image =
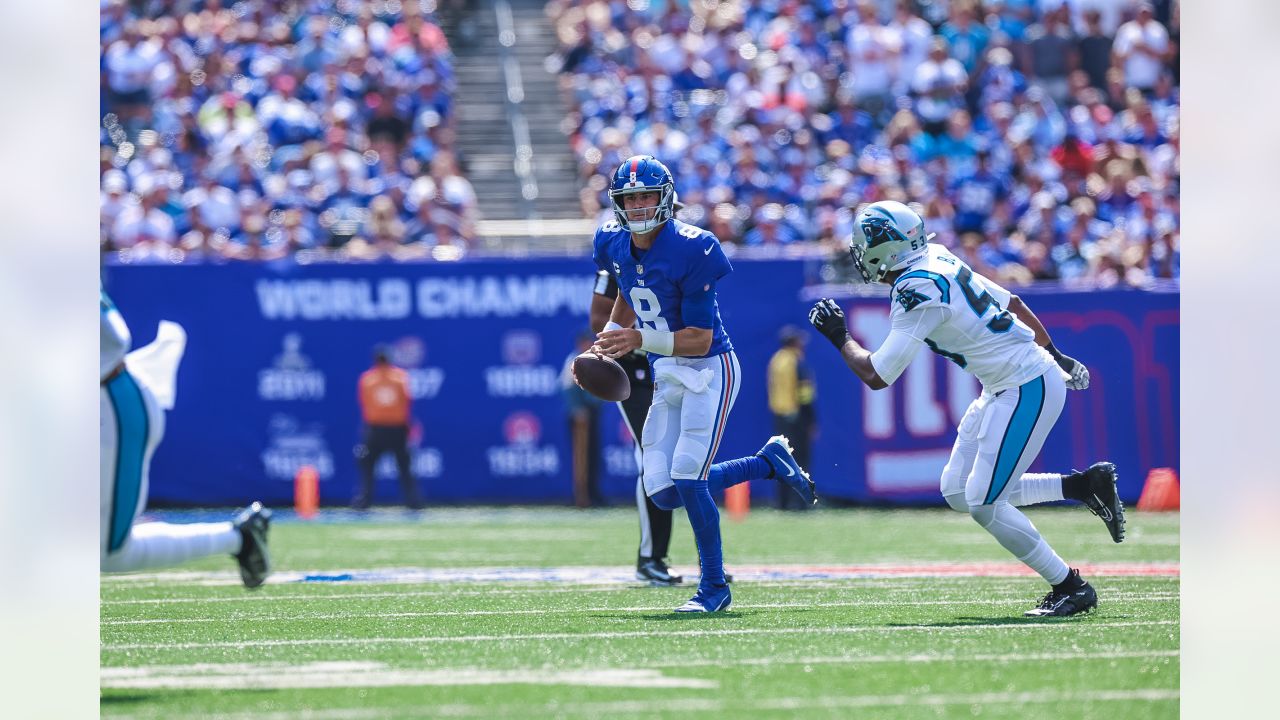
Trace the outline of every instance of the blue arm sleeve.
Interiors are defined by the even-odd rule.
[[[684,295],[681,304],[681,316],[685,326],[707,329],[713,328],[716,309],[716,296],[714,281],[707,285],[707,289]]]

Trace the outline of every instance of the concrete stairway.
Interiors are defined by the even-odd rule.
[[[476,191],[483,217],[487,220],[581,218],[575,163],[560,125],[565,116],[555,76],[544,69],[544,59],[555,50],[555,33],[538,0],[475,0],[468,15],[445,15],[441,19],[455,55],[458,148],[465,161],[467,174]]]

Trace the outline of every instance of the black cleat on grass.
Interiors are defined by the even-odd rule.
[[[672,586],[683,582],[683,577],[670,573],[669,568],[661,558],[640,558],[637,565],[636,574],[636,580],[646,581],[652,586]]]
[[[1096,591],[1089,583],[1081,578],[1077,569],[1071,569],[1067,579],[1051,590],[1036,607],[1023,613],[1028,617],[1065,617],[1087,612],[1096,608],[1098,603]],[[1072,589],[1059,589],[1068,586]]]
[[[1121,543],[1125,536],[1125,524],[1124,505],[1118,496],[1117,487],[1117,474],[1115,464],[1108,462],[1098,462],[1088,468],[1083,474],[1088,486],[1088,490],[1083,502],[1090,511],[1102,519],[1115,543]]]
[[[233,522],[233,526],[242,534],[242,547],[240,552],[233,556],[238,561],[243,585],[249,589],[256,588],[263,584],[270,571],[270,561],[268,552],[267,541],[271,511],[262,507],[261,502],[254,502],[240,513]]]

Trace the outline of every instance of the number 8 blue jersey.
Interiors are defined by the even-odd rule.
[[[711,346],[705,357],[715,356],[733,349],[720,317],[715,289],[716,282],[733,270],[715,234],[673,219],[664,224],[647,250],[633,249],[631,233],[615,221],[607,222],[597,230],[593,243],[593,259],[598,267],[614,275],[622,295],[644,327],[673,332],[689,327],[712,329],[713,334]]]

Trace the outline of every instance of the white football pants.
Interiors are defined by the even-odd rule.
[[[643,479],[645,491],[651,497],[674,484],[674,479],[706,479],[723,436],[727,420],[740,388],[741,370],[735,353],[731,351],[707,358],[664,357],[653,363],[655,385],[653,402],[647,416],[643,432]]]
[[[164,413],[151,392],[128,371],[124,371],[101,388],[100,398],[101,448],[101,486],[100,565],[103,572],[120,572],[172,565],[206,555],[239,553],[242,537],[230,522],[189,524],[147,523],[134,527],[133,523],[147,504],[149,462],[164,433]]]
[[[1026,474],[1027,469],[1039,453],[1064,405],[1066,389],[1061,371],[1055,366],[1040,376],[1018,387],[995,394],[985,392],[970,405],[961,421],[952,453],[941,477],[941,492],[952,509],[967,512],[1010,552],[1052,584],[1062,582],[1070,569],[1044,540],[1029,519],[1014,507],[1061,499],[1061,475]]]

